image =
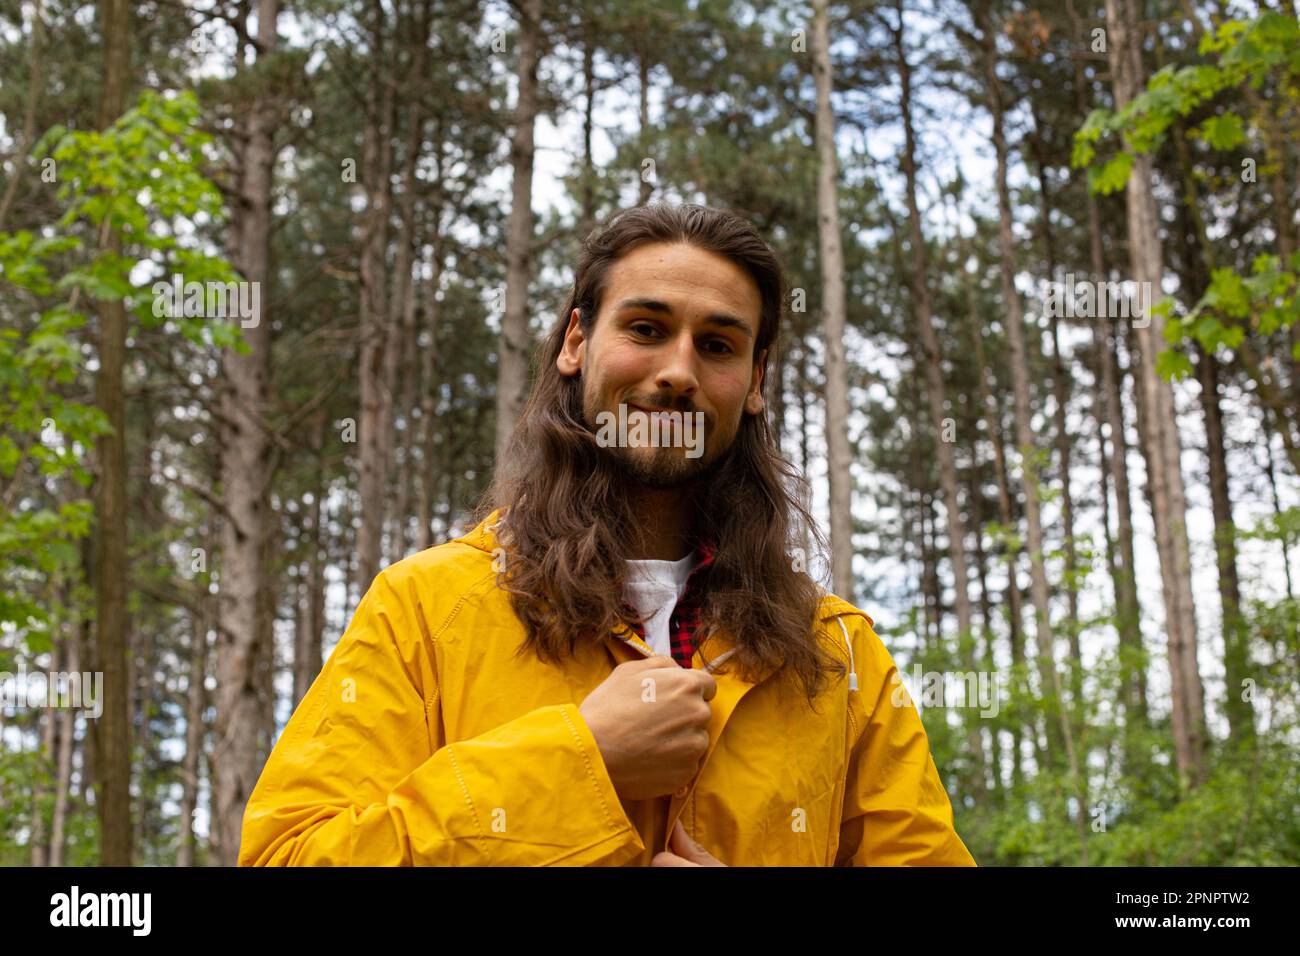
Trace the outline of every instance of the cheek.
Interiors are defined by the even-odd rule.
[[[647,364],[644,354],[639,354],[635,349],[621,349],[616,346],[607,350],[599,356],[595,366],[600,372],[593,379],[593,383],[604,395],[614,391],[623,390],[640,382],[647,375]]]
[[[734,373],[721,373],[714,379],[710,393],[716,408],[729,410],[736,416],[744,412],[744,402],[750,388],[750,376],[741,371]]]

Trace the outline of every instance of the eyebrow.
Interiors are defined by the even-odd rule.
[[[671,316],[673,309],[664,301],[642,298],[632,298],[623,300],[616,306],[615,311],[635,310],[643,310]],[[748,338],[753,338],[753,332],[749,323],[742,319],[727,313],[712,313],[704,317],[703,323],[726,328],[733,328],[741,332]]]

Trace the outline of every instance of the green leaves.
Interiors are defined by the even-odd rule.
[[[1179,380],[1191,374],[1193,367],[1186,355],[1179,351],[1172,349],[1166,349],[1156,355],[1155,366],[1157,374],[1172,380]]]
[[[1087,168],[1091,190],[1110,194],[1125,187],[1135,156],[1156,150],[1171,124],[1205,108],[1225,90],[1244,87],[1258,88],[1266,78],[1296,98],[1295,78],[1300,77],[1300,25],[1291,17],[1268,12],[1253,21],[1226,21],[1201,39],[1200,53],[1210,61],[1177,69],[1168,66],[1151,76],[1146,89],[1120,112],[1094,111],[1075,134],[1072,161],[1075,168]],[[1208,351],[1240,348],[1248,332],[1268,336],[1300,320],[1300,304],[1296,297],[1300,255],[1283,264],[1274,256],[1258,256],[1247,276],[1229,268],[1216,268],[1200,301],[1180,320],[1171,318],[1165,328],[1166,339],[1174,348],[1157,356],[1156,371],[1168,378],[1181,378],[1191,372],[1191,363],[1176,347],[1191,338]],[[1225,107],[1201,121],[1191,132],[1210,150],[1234,151],[1248,141],[1248,119]]]
[[[1096,144],[1106,134],[1111,113],[1103,109],[1094,109],[1086,118],[1083,124],[1075,134],[1072,155],[1072,165],[1076,168],[1086,167],[1092,160],[1096,153]]]
[[[1213,149],[1228,150],[1234,148],[1245,140],[1245,134],[1242,119],[1234,113],[1229,112],[1208,119],[1197,128],[1197,135]]]
[[[1133,153],[1121,152],[1107,161],[1100,169],[1094,168],[1089,170],[1089,180],[1091,191],[1103,194],[1109,194],[1124,188],[1129,178],[1134,158]]]
[[[1072,164],[1077,168],[1088,168],[1090,186],[1095,192],[1110,193],[1123,187],[1134,154],[1150,154],[1160,146],[1169,127],[1214,100],[1224,90],[1245,85],[1257,88],[1266,76],[1282,74],[1284,78],[1300,75],[1300,31],[1294,19],[1269,12],[1252,22],[1227,21],[1203,38],[1199,52],[1216,60],[1177,69],[1169,65],[1151,76],[1146,88],[1118,113],[1102,110],[1094,111],[1075,134]],[[1234,150],[1247,140],[1244,118],[1227,109],[1201,122],[1194,134],[1213,150]]]
[[[79,287],[95,299],[113,301],[124,299],[135,290],[128,278],[134,263],[132,259],[104,251],[82,268],[74,269],[58,283],[60,289]]]
[[[1236,74],[1254,80],[1266,73],[1277,71],[1293,76],[1300,72],[1300,27],[1295,19],[1269,11],[1251,23],[1234,23],[1222,47],[1222,63]]]
[[[199,105],[193,93],[169,94],[145,90],[135,107],[102,132],[53,128],[38,142],[33,155],[53,158],[57,172],[58,199],[65,205],[49,236],[30,232],[0,233],[0,275],[7,284],[28,294],[34,315],[22,329],[0,329],[0,491],[10,495],[10,505],[0,517],[0,571],[6,584],[0,603],[0,623],[17,627],[31,650],[49,645],[47,632],[58,615],[49,584],[60,577],[76,579],[80,573],[77,540],[89,533],[93,504],[84,498],[50,505],[52,483],[66,477],[85,489],[92,479],[84,458],[98,437],[111,429],[99,409],[68,400],[61,387],[85,371],[78,332],[87,320],[81,309],[97,300],[124,302],[135,320],[157,327],[169,317],[153,315],[152,276],[139,286],[131,281],[143,261],[152,264],[155,278],[181,273],[187,281],[240,281],[228,262],[203,252],[203,238],[193,219],[222,220],[222,197],[200,168],[209,138],[199,127]],[[228,320],[176,318],[180,333],[204,349],[242,345],[242,329]],[[106,227],[120,235],[120,251],[99,247]]]
[[[201,172],[202,151],[212,140],[199,126],[200,111],[197,99],[191,90],[170,96],[146,89],[135,108],[122,115],[108,130],[65,132],[49,152],[58,164],[60,186],[59,197],[69,203],[65,222],[83,218],[96,225],[108,220],[127,237],[144,237],[151,222],[167,222],[176,217],[194,217],[201,212],[217,219],[223,210],[220,192]]]
[[[1213,309],[1231,318],[1243,318],[1249,313],[1250,303],[1244,280],[1234,271],[1224,268],[1220,268],[1213,271],[1210,285],[1201,301],[1201,306],[1207,309]]]
[[[1261,255],[1252,264],[1251,275],[1244,276],[1229,268],[1217,268],[1212,272],[1210,284],[1201,299],[1186,317],[1168,322],[1165,330],[1166,338],[1173,346],[1186,339],[1194,339],[1211,355],[1221,348],[1234,349],[1240,347],[1248,331],[1268,336],[1300,320],[1300,287],[1295,269],[1282,269],[1279,256]],[[1182,363],[1161,355],[1157,360],[1157,371],[1177,376],[1191,369]]]

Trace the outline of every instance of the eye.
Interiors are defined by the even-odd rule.
[[[657,335],[659,330],[654,323],[644,320],[638,320],[628,325],[628,329],[635,334],[644,337],[653,337]],[[708,349],[709,353],[718,356],[733,354],[734,349],[725,338],[710,338],[705,345],[719,345],[721,349]]]

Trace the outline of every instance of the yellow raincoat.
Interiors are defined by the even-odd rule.
[[[578,706],[617,664],[653,653],[625,625],[578,651],[562,668],[543,663],[532,653],[513,657],[525,633],[492,569],[496,512],[467,535],[400,561],[378,574],[346,631],[277,743],[245,809],[239,865],[645,866],[667,845],[675,822],[722,863],[734,866],[976,865],[954,828],[951,806],[933,761],[923,726],[869,617],[837,596],[824,597],[817,632],[849,664],[848,640],[858,689],[834,677],[812,713],[802,693],[761,679],[756,685],[720,668],[709,728],[710,744],[697,776],[674,794],[646,800],[621,800]],[[703,644],[713,658],[728,648],[726,635],[717,631]]]

